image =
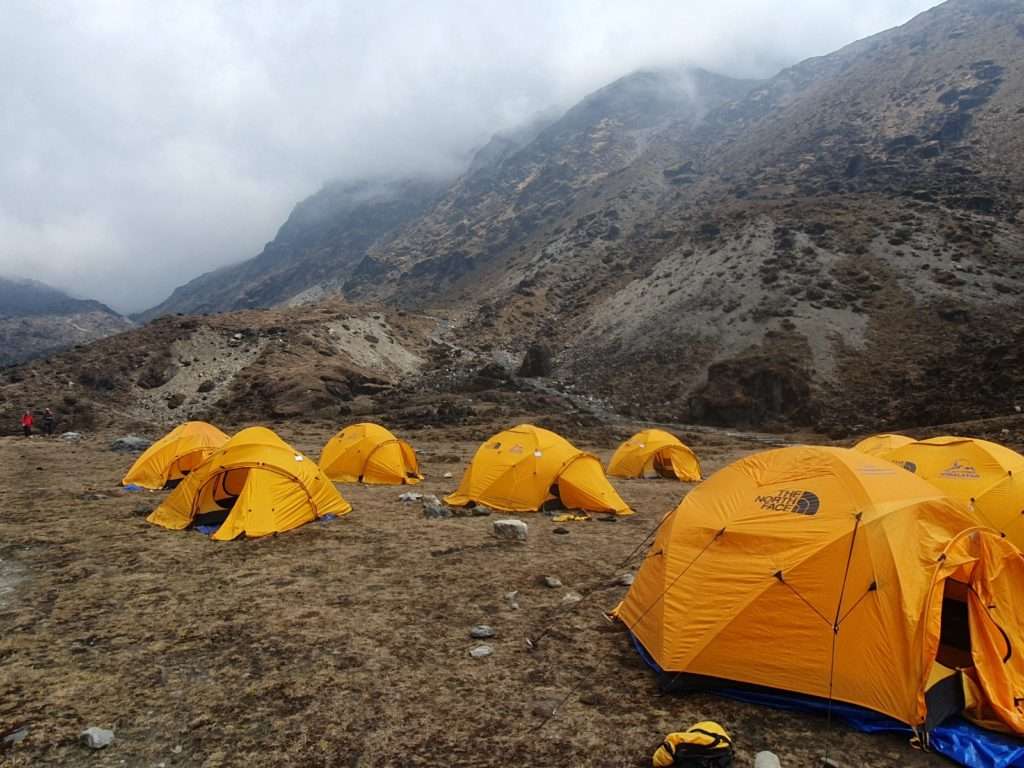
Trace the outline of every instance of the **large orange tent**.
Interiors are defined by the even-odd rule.
[[[337,482],[396,485],[418,483],[422,479],[415,452],[409,443],[399,439],[384,427],[371,423],[360,423],[346,427],[328,441],[321,455],[320,468],[332,480]]]
[[[629,592],[615,612],[668,680],[737,682],[850,703],[884,713],[915,728],[928,729],[959,709],[980,722],[1024,734],[1024,559],[1011,543],[989,528],[979,527],[964,505],[943,496],[934,486],[883,460],[846,449],[798,446],[754,454],[729,465],[692,491],[663,522]]]
[[[685,482],[697,482],[701,480],[701,470],[699,461],[693,451],[679,440],[675,435],[659,429],[648,429],[640,432],[621,444],[614,454],[608,466],[608,475],[626,478],[641,478],[651,473],[662,477],[675,478]]]
[[[1024,547],[1024,528],[1018,524],[1024,510],[1024,487],[1014,479],[1016,475],[1024,474],[1024,456],[996,443],[980,439],[949,436],[944,436],[910,443],[889,453],[885,457],[935,485],[947,495],[973,505],[981,521],[1007,534],[1018,547]]]
[[[566,508],[594,512],[610,512],[619,515],[631,514],[631,510],[607,480],[600,462],[596,457],[577,448],[556,433],[524,423],[495,435],[481,445],[463,476],[458,490],[444,499],[449,505],[462,506],[473,502],[510,512],[538,511],[545,503],[557,500]]]
[[[913,438],[898,434],[878,434],[863,439],[854,445],[852,449],[870,455],[883,457],[887,454],[898,448],[908,444],[914,442]]]
[[[172,482],[179,481],[197,467],[228,440],[228,436],[216,427],[203,421],[189,421],[178,426],[154,443],[141,454],[121,481],[124,486],[133,485],[154,490],[162,489]]]
[[[210,538],[217,540],[230,540],[242,535],[257,537],[285,531],[327,515],[344,515],[352,509],[314,463],[296,451],[269,429],[251,426],[231,438],[203,464],[187,476],[148,518],[149,522],[171,529],[183,529],[196,525],[216,527]]]

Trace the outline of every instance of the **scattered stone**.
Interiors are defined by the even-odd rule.
[[[76,442],[82,440],[82,434],[78,432],[71,431],[60,434],[59,439],[68,442]]]
[[[518,598],[518,591],[511,591],[505,593],[504,598],[508,605],[510,609],[515,610],[519,609]]]
[[[28,724],[18,726],[3,733],[0,737],[0,743],[6,747],[10,747],[19,743],[25,739],[29,733],[30,728]]]
[[[773,753],[769,751],[762,751],[757,753],[755,757],[754,768],[781,768],[779,758]]]
[[[453,473],[451,472],[445,472],[443,476],[445,479],[449,479],[453,477]]]
[[[153,510],[153,506],[146,504],[140,504],[135,507],[132,512],[133,515],[139,517],[145,517],[149,515]]]
[[[530,378],[548,377],[552,374],[553,368],[551,351],[545,345],[535,342],[530,346],[525,354],[518,372],[519,376]]]
[[[593,692],[589,692],[580,696],[579,702],[587,706],[599,707],[606,705],[606,701],[599,693]]]
[[[408,503],[408,502],[412,502],[419,501],[423,498],[423,494],[419,493],[411,492],[405,492],[398,497],[400,501]]]
[[[489,516],[492,514],[492,510],[486,506],[478,504],[471,508],[470,512],[471,516],[478,517]]]
[[[560,588],[564,585],[559,578],[555,576],[543,576],[543,582],[547,587],[555,589]]]
[[[493,521],[493,531],[495,536],[500,539],[523,541],[527,541],[528,528],[527,524],[520,520],[512,518],[504,518]]]
[[[635,578],[635,574],[631,572],[627,572],[622,574],[617,577],[616,582],[618,585],[627,586],[631,586],[634,582]]]
[[[553,529],[553,534],[565,535],[570,533],[569,529],[564,527],[560,526]]]
[[[101,749],[110,745],[114,739],[114,733],[112,731],[92,726],[80,733],[79,738],[82,744],[92,749]]]
[[[489,645],[485,644],[481,644],[470,650],[470,655],[474,658],[484,658],[493,655],[493,648]]]
[[[475,639],[482,639],[493,638],[496,634],[494,628],[488,625],[480,624],[482,625],[474,625],[470,631],[470,636]]]
[[[552,700],[543,700],[536,703],[533,708],[533,714],[541,718],[547,719],[553,717],[561,703],[557,700],[550,699]]]
[[[110,445],[110,449],[114,451],[127,452],[141,452],[147,449],[151,445],[151,441],[141,437],[133,435],[128,435],[114,440]]]
[[[431,519],[441,519],[448,518],[453,516],[453,510],[445,505],[435,496],[427,496],[422,499],[424,517]]]
[[[564,595],[561,601],[562,605],[572,605],[580,602],[585,598],[577,592],[571,591]]]

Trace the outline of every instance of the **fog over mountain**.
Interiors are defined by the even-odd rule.
[[[252,257],[273,236],[294,205],[332,179],[455,177],[496,131],[514,129],[540,114],[567,108],[589,92],[636,69],[686,63],[736,77],[768,77],[781,68],[902,22],[936,3],[932,0],[809,0],[772,4],[743,0],[593,4],[579,0],[514,3],[306,3],[222,3],[129,4],[99,1],[49,5],[16,0],[6,5],[0,32],[0,63],[6,76],[0,106],[0,271],[26,275],[129,312],[146,308],[201,272]]]

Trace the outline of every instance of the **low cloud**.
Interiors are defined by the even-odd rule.
[[[0,31],[0,66],[6,75],[0,103],[0,273],[26,275],[131,312],[157,303],[174,287],[209,269],[251,257],[271,238],[294,204],[330,178],[415,174],[454,174],[494,131],[513,127],[542,110],[567,107],[586,93],[636,68],[690,63],[735,76],[770,76],[780,68],[898,24],[934,4],[934,0],[657,1],[613,4],[577,0],[520,2],[309,2],[140,3],[99,0],[58,3],[7,2]]]

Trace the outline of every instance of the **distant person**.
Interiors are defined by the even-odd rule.
[[[21,424],[23,431],[25,437],[31,437],[34,421],[31,409],[25,411],[25,412],[21,418]]]
[[[55,424],[55,416],[50,408],[46,408],[42,420],[44,434],[49,437],[53,435]]]

